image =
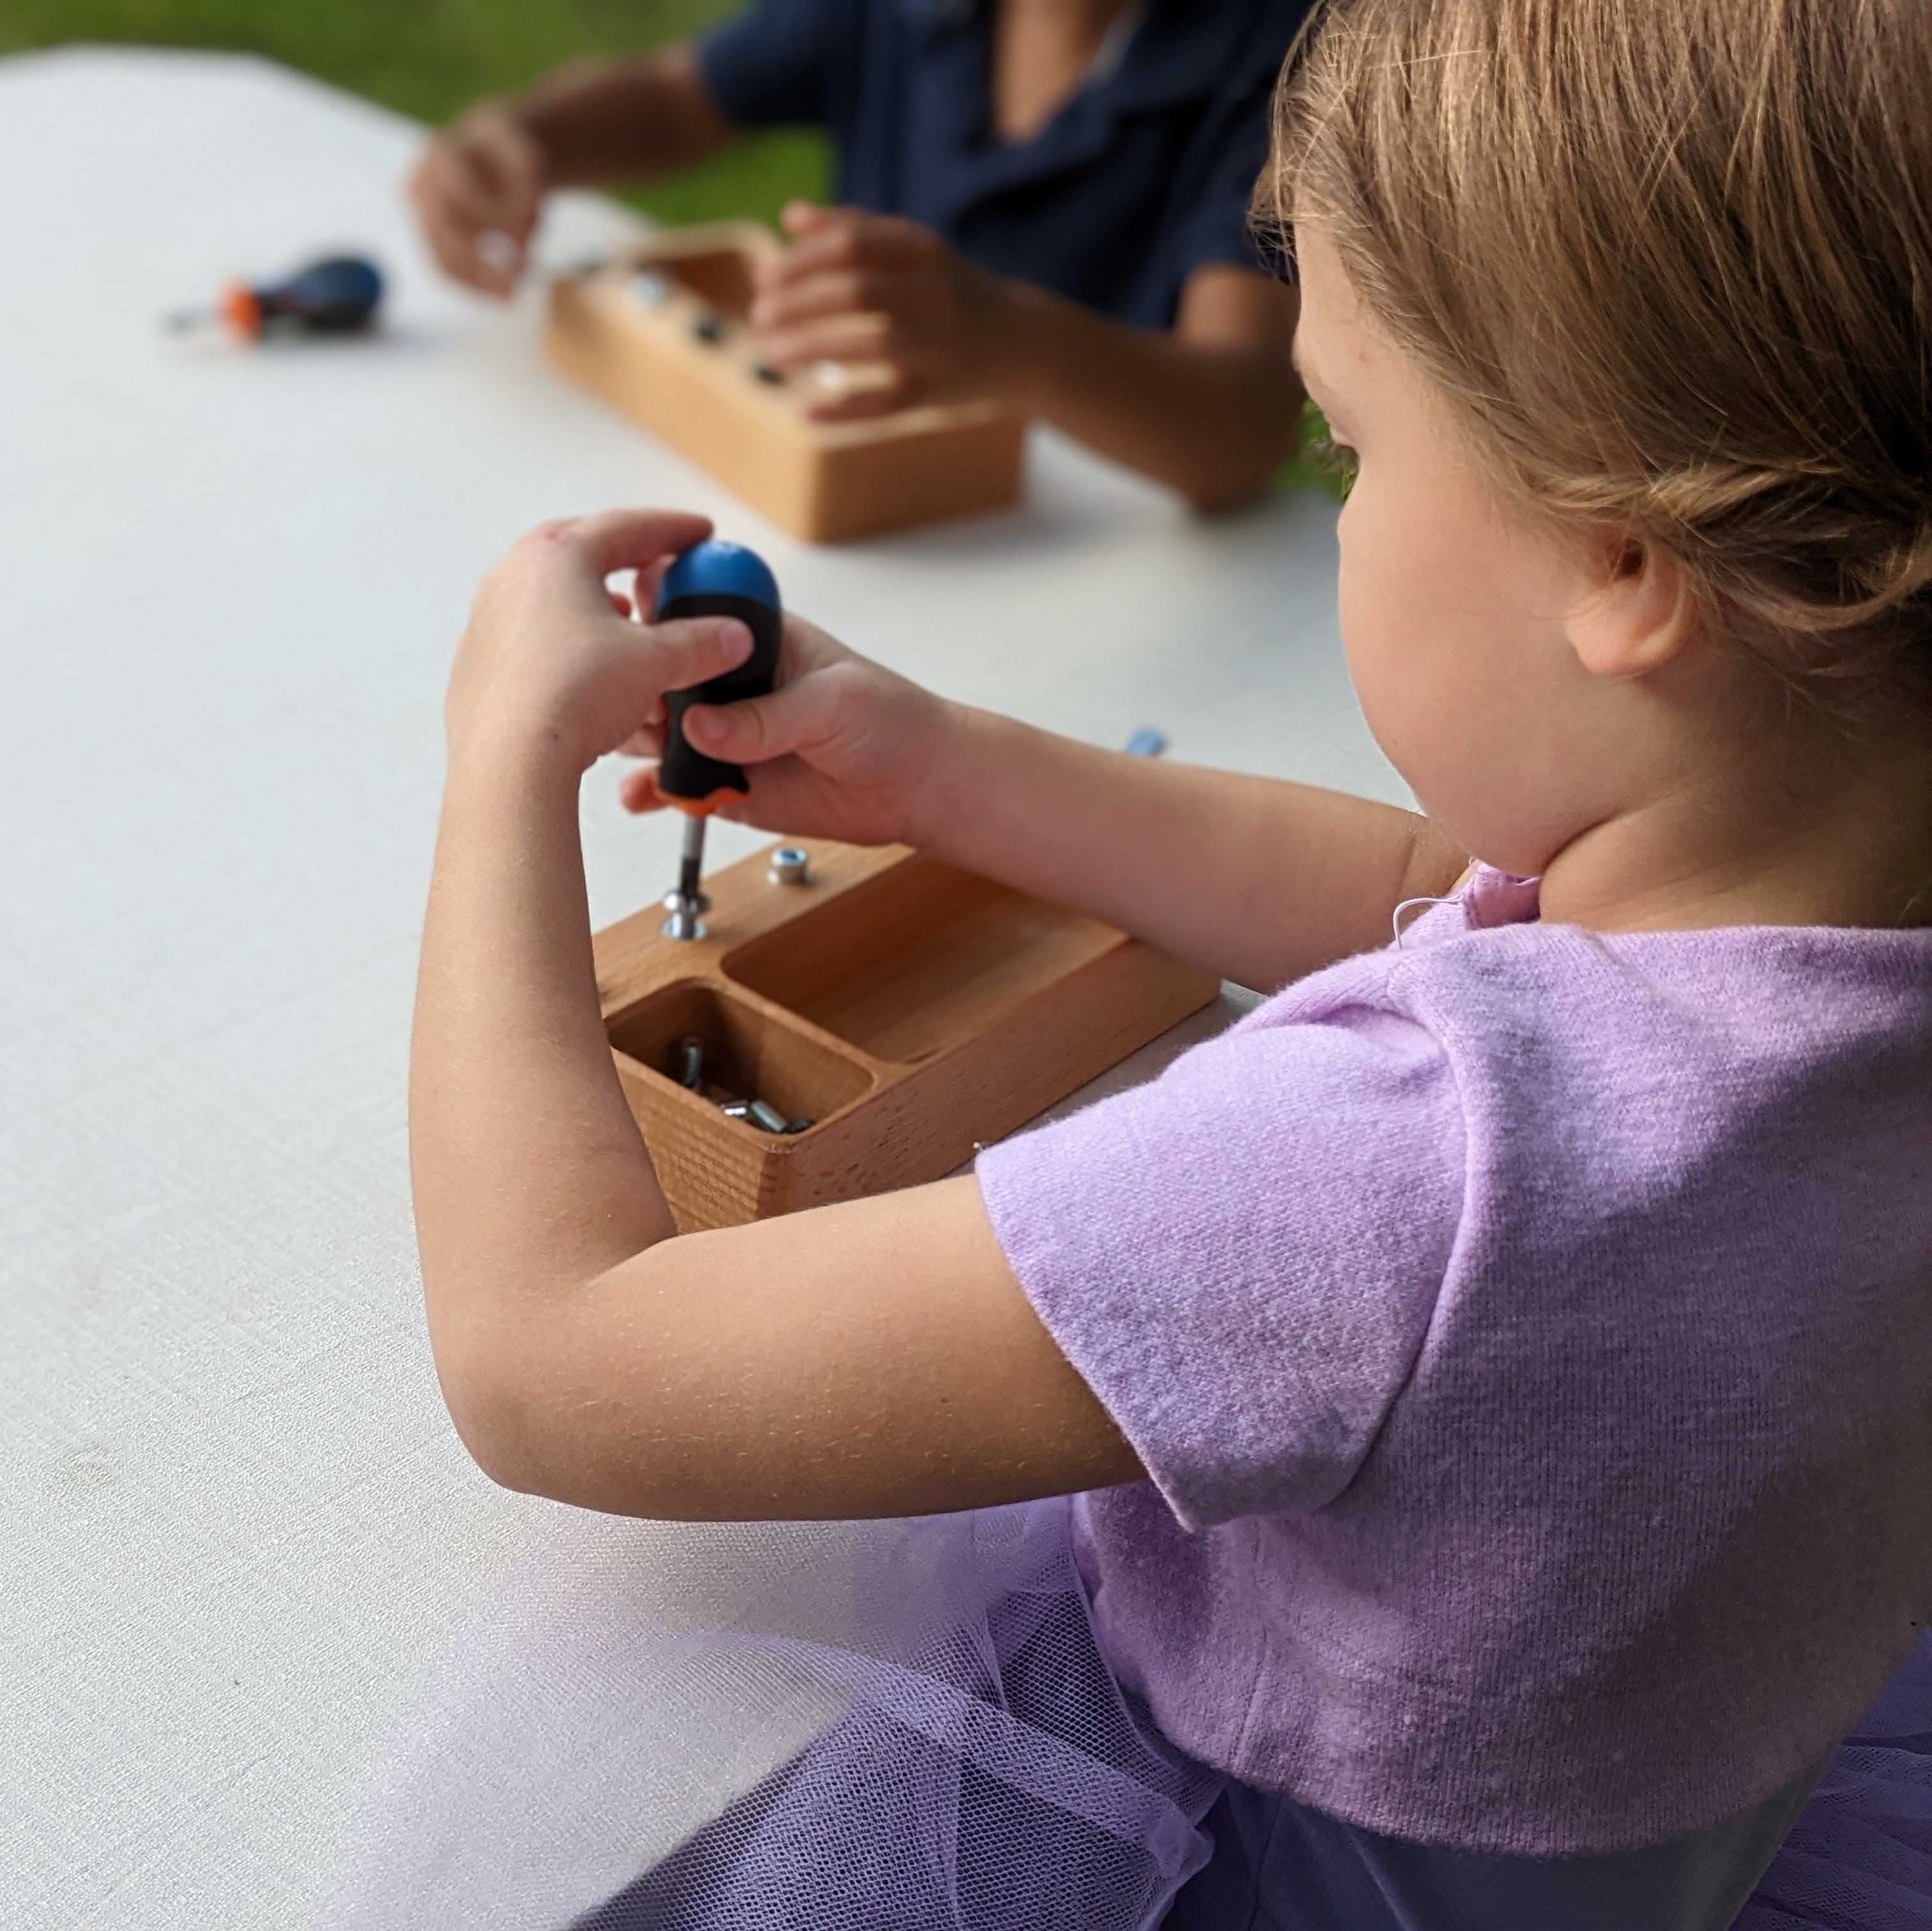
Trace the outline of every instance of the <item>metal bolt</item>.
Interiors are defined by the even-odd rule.
[[[788,1122],[784,1129],[787,1135],[795,1135],[810,1130],[815,1123],[809,1119],[801,1118]]]
[[[746,1101],[728,1101],[721,1103],[720,1110],[725,1117],[748,1123],[752,1121],[752,1103]]]
[[[678,1080],[680,1084],[694,1093],[701,1093],[704,1087],[704,1049],[702,1040],[694,1036],[681,1041],[677,1049]]]
[[[773,884],[804,885],[812,882],[809,852],[801,847],[788,846],[777,847],[771,854],[767,881]]]
[[[749,1110],[752,1120],[768,1133],[782,1135],[786,1132],[788,1124],[786,1117],[762,1099],[756,1099],[751,1102]]]
[[[701,893],[689,898],[675,889],[665,895],[661,902],[669,914],[660,928],[662,936],[682,941],[696,941],[708,937],[708,929],[703,922],[702,914],[711,907],[709,897]]]

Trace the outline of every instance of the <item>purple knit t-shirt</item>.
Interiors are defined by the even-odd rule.
[[[1293,986],[1150,1084],[986,1152],[977,1173],[1002,1249],[1043,1321],[1138,1452],[1152,1479],[1088,1499],[1096,1623],[1111,1661],[1178,1745],[1232,1774],[1373,1831],[1477,1851],[1538,1855],[1615,1851],[1707,1828],[1762,1801],[1822,1757],[1864,1710],[1932,1608],[1932,932],[1753,928],[1606,937],[1535,922],[1534,890],[1486,873],[1386,951],[1349,960]]]

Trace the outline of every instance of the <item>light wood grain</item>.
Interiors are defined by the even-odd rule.
[[[768,853],[757,854],[706,880],[713,904],[702,941],[667,939],[656,906],[598,934],[595,943],[600,997],[620,1077],[681,1228],[728,1225],[941,1177],[1216,998],[1219,981],[1098,922],[896,847],[872,850],[812,841],[812,884],[794,887],[768,882]],[[764,1097],[788,1117],[814,1121],[808,1132],[779,1138],[723,1114],[718,1099]],[[677,1048],[692,1036],[704,1042],[710,1091],[700,1096],[677,1083]]]
[[[779,245],[775,235],[755,223],[725,222],[654,236],[623,260],[558,280],[552,289],[546,349],[555,364],[701,465],[778,526],[810,541],[837,541],[1012,505],[1021,495],[1024,423],[1018,415],[984,397],[942,397],[868,421],[820,424],[804,412],[810,376],[765,380],[742,319],[750,304],[752,262]],[[722,340],[707,342],[697,331],[707,316],[723,328]],[[658,277],[661,292],[640,293],[640,271]],[[862,368],[849,378],[860,388],[870,379]]]

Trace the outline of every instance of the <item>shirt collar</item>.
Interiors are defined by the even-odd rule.
[[[1213,92],[1240,65],[1244,43],[1252,26],[1252,7],[1227,0],[1130,0],[1124,45],[1109,45],[1087,85],[1109,114],[1179,103]],[[987,10],[988,0],[896,0],[903,16],[929,39],[945,37],[976,25]]]

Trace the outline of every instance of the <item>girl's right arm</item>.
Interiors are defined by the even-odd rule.
[[[1468,860],[1420,815],[1340,793],[1111,752],[938,699],[790,618],[780,688],[770,697],[721,709],[694,706],[686,719],[694,745],[752,769],[750,798],[728,814],[778,832],[867,844],[900,841],[1045,899],[1090,913],[1237,983],[1265,991],[1388,939],[1394,909],[1406,900],[1446,895]],[[626,802],[639,811],[658,802],[648,771],[628,781]],[[657,742],[647,733],[633,748],[654,754]]]
[[[701,518],[643,511],[554,524],[531,534],[484,583],[458,657],[448,698],[449,766],[422,949],[411,1069],[411,1171],[430,1335],[450,1412],[477,1461],[501,1482],[588,1508],[705,1521],[871,1516],[950,1510],[1132,1482],[1144,1472],[1138,1453],[1046,1323],[1010,1265],[976,1175],[723,1230],[679,1235],[616,1074],[599,1007],[578,827],[582,772],[631,731],[661,731],[665,697],[741,663],[751,642],[737,625],[708,619],[638,628],[611,613],[610,574],[636,568],[645,601],[669,558],[708,533]],[[1285,856],[1215,870],[1228,811],[1250,805],[1238,835],[1285,838],[1312,858],[1334,838],[1395,877],[1415,838],[1400,815],[1289,790],[1150,769],[960,712],[794,622],[776,697],[694,717],[700,742],[756,761],[751,811],[784,827],[852,839],[902,838],[1180,937],[1242,936],[1240,919],[1193,903],[1276,869],[1312,901],[1299,919],[1276,922],[1282,947],[1304,957],[1346,946],[1357,930]],[[1152,874],[1136,839],[1166,840],[1168,814],[1180,823],[1164,859],[1203,868],[1184,891]],[[1091,835],[1040,832],[1036,817],[1081,814]]]

